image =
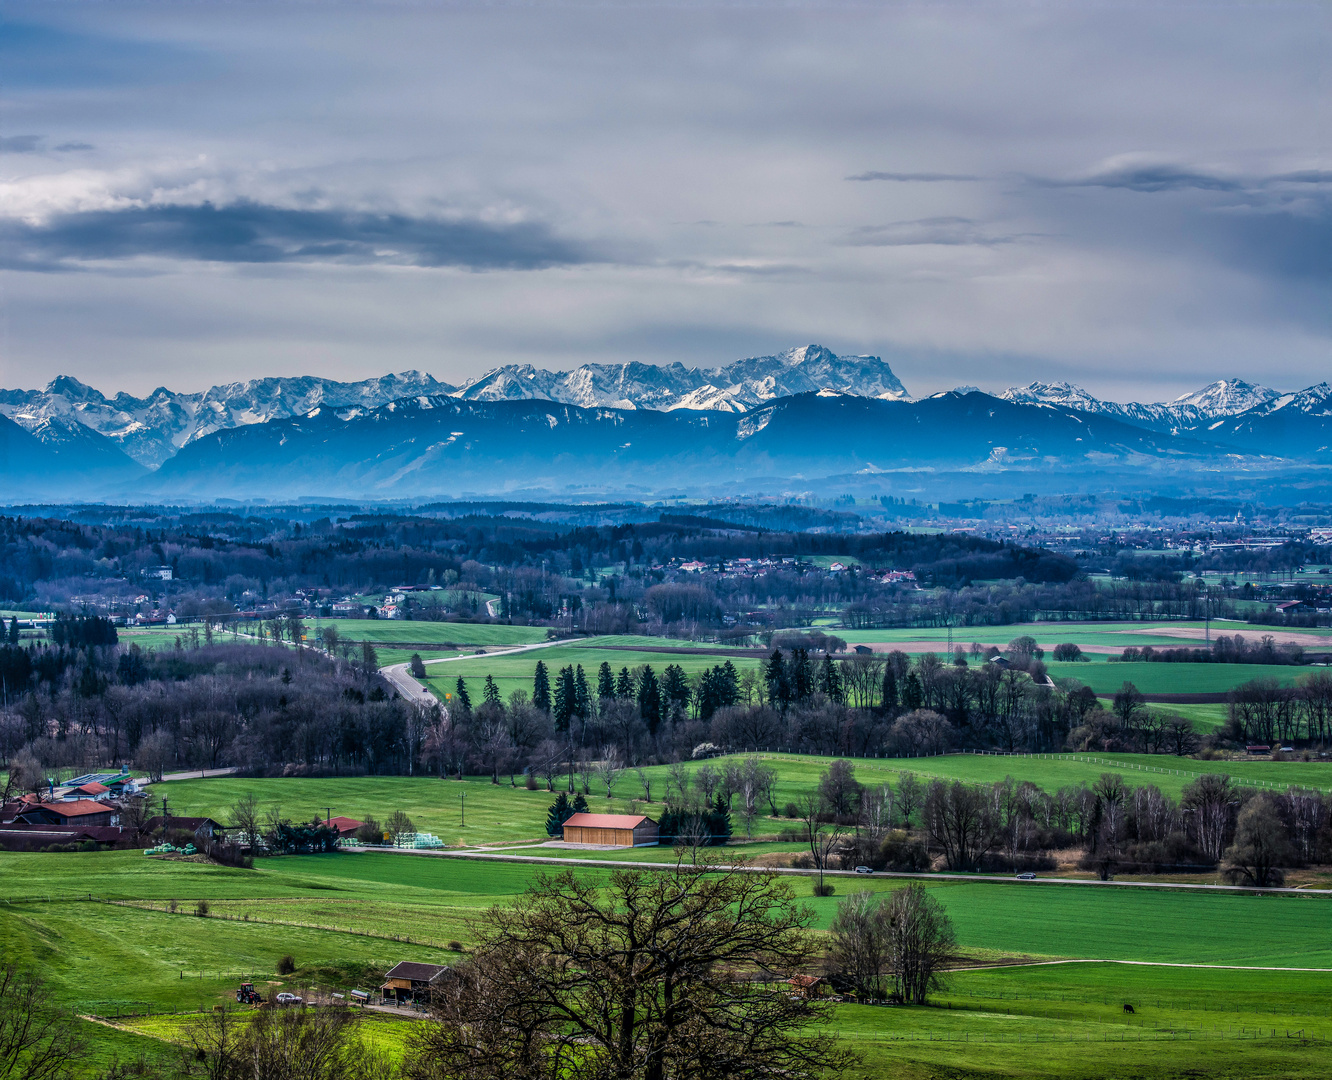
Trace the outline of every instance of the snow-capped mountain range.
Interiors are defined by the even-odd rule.
[[[1282,396],[1277,391],[1238,379],[1228,379],[1214,382],[1192,393],[1180,396],[1172,401],[1148,404],[1134,402],[1120,403],[1100,400],[1076,385],[1066,382],[1046,383],[1034,382],[1024,387],[1009,388],[994,396],[1017,403],[1060,406],[1095,415],[1105,415],[1154,430],[1175,432],[1196,430],[1219,418],[1236,415],[1279,400]]]
[[[86,428],[105,436],[138,463],[154,469],[173,456],[184,445],[214,431],[306,414],[320,406],[374,408],[403,397],[452,392],[454,388],[418,371],[412,371],[349,384],[315,377],[269,378],[219,385],[201,393],[177,393],[161,387],[142,399],[120,391],[112,399],[72,377],[60,376],[42,390],[0,390],[0,411],[48,444],[67,443]]]
[[[334,413],[343,422],[373,413],[395,402],[450,398],[473,403],[548,401],[584,409],[749,413],[778,400],[809,394],[907,402],[912,399],[886,361],[876,356],[839,356],[820,345],[806,345],[775,355],[746,358],[718,368],[642,364],[587,364],[570,371],[550,371],[526,365],[503,366],[456,387],[414,370],[358,382],[341,382],[315,377],[269,378],[219,385],[201,393],[186,394],[159,388],[142,399],[122,392],[110,398],[73,378],[64,375],[40,390],[0,390],[0,411],[65,460],[118,462],[156,469],[187,446],[215,433],[278,421]],[[1332,390],[1326,382],[1289,395],[1238,379],[1226,379],[1168,402],[1146,404],[1103,401],[1071,383],[1033,383],[991,395],[1014,405],[1075,411],[1162,433],[1263,454],[1321,458],[1330,453],[1328,429],[1332,429]],[[959,387],[963,395],[980,391]]]
[[[219,385],[201,393],[181,394],[160,387],[143,399],[121,392],[111,399],[74,378],[62,375],[42,390],[0,390],[0,411],[41,438],[69,438],[71,422],[105,435],[139,463],[155,469],[182,447],[212,432],[307,414],[318,407],[365,412],[404,398],[444,394],[471,401],[548,400],[577,406],[668,411],[679,409],[744,412],[768,401],[807,392],[832,391],[888,400],[907,400],[909,396],[886,362],[874,356],[838,356],[820,345],[807,345],[776,355],[744,359],[717,368],[686,368],[682,363],[660,366],[632,362],[616,365],[588,364],[567,372],[549,371],[522,364],[497,368],[456,388],[417,370],[346,384],[316,377],[270,378]]]
[[[909,400],[909,395],[887,363],[876,356],[838,356],[820,345],[806,345],[775,355],[748,358],[717,368],[688,368],[679,362],[661,366],[633,362],[617,365],[588,364],[568,372],[551,372],[524,365],[499,368],[463,385],[453,396],[472,401],[524,400],[540,399],[581,406],[670,411],[677,409],[744,412],[774,399],[808,392],[831,391],[887,400]]]

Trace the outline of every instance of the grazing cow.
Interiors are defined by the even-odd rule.
[[[1123,1012],[1126,1014],[1132,1014],[1135,1012],[1134,1008],[1131,1004],[1125,1003],[1123,1006]]]

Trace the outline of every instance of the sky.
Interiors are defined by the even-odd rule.
[[[381,3],[6,3],[0,18],[0,386],[31,388],[68,373],[104,391],[199,390],[216,383],[281,374],[356,379],[416,368],[455,385],[508,362],[551,368],[630,361],[710,366],[808,343],[886,358],[912,394],[1066,379],[1115,400],[1165,400],[1224,376],[1295,390],[1332,374],[1332,4],[1217,4]]]

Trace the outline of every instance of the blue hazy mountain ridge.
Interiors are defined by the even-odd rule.
[[[54,418],[44,421],[39,432],[32,432],[0,414],[0,492],[6,502],[57,497],[98,499],[109,493],[135,486],[150,475],[148,470],[131,459],[109,439],[82,425]]]
[[[538,400],[471,402],[444,395],[412,398],[346,417],[333,410],[213,433],[191,442],[153,476],[146,488],[161,497],[294,497],[305,494],[385,498],[458,494],[463,491],[638,487],[647,490],[737,482],[758,477],[815,478],[848,473],[870,474],[904,468],[1075,470],[1117,463],[1146,468],[1202,467],[1231,456],[1225,448],[1201,441],[1156,433],[1108,418],[1056,407],[1011,403],[980,393],[945,393],[915,403],[822,393],[788,396],[746,413],[593,409]]]

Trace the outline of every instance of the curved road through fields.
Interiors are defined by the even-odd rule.
[[[420,706],[429,707],[440,704],[439,699],[409,673],[409,663],[405,662],[381,667],[380,672],[399,693],[405,699]],[[493,650],[485,650],[484,655],[488,657],[496,657],[537,650],[568,643],[568,641],[557,640]],[[457,656],[427,659],[422,662],[429,665],[476,659],[478,654],[468,653]]]

